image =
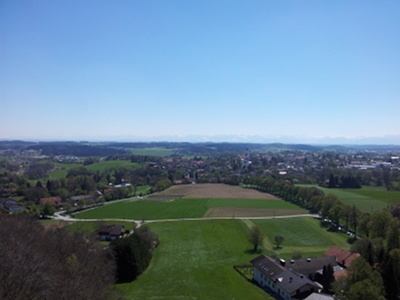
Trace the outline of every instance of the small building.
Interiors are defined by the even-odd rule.
[[[119,188],[129,188],[131,185],[131,183],[120,183],[122,184],[114,185],[113,186],[114,189]]]
[[[79,201],[80,200],[89,201],[93,201],[95,200],[97,195],[89,194],[87,195],[81,195],[73,196],[69,198],[71,202],[73,202],[74,203]]]
[[[16,200],[9,198],[4,198],[0,199],[0,207],[4,208],[5,209],[9,212],[23,211],[27,208],[24,206],[20,206]]]
[[[353,253],[349,251],[343,249],[337,246],[335,246],[330,249],[324,253],[324,256],[329,257],[335,257],[338,264],[345,268],[348,268],[353,260],[361,255],[358,253]]]
[[[40,205],[43,206],[47,202],[53,203],[52,204],[57,210],[61,209],[64,203],[62,203],[62,199],[58,196],[54,197],[52,197],[42,198],[40,200]]]
[[[124,230],[124,226],[122,225],[101,225],[98,231],[99,236],[100,240],[105,241],[111,241],[116,239],[122,237],[125,232]]]
[[[305,259],[291,260],[285,263],[286,268],[301,274],[308,276],[311,280],[316,280],[317,274],[322,274],[324,266],[331,265],[335,272],[344,270],[338,264],[335,257],[323,257],[319,258],[309,258]]]
[[[317,293],[313,293],[306,298],[303,300],[334,300],[334,297],[330,295],[323,294]]]

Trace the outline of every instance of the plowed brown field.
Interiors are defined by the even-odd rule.
[[[183,198],[222,198],[245,199],[261,199],[276,200],[280,200],[280,199],[270,194],[257,191],[258,190],[244,188],[237,186],[232,186],[224,184],[187,184],[185,185],[176,185],[171,187],[164,191],[159,193],[160,195],[177,194],[182,194],[187,195]]]

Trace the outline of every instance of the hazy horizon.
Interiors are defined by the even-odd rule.
[[[260,142],[352,144],[400,144],[400,1],[352,1],[224,1],[140,1],[126,2],[59,0],[17,1],[5,0],[0,3],[0,103],[2,115],[0,122],[0,139],[47,140],[145,141],[170,139],[170,141]]]
[[[54,139],[20,138],[12,138],[8,139],[0,138],[0,141],[11,141],[19,140],[31,142],[64,142],[68,141],[79,142],[83,141],[92,142],[129,142],[142,142],[146,143],[171,142],[205,143],[209,142],[214,143],[253,143],[268,144],[272,143],[293,144],[326,145],[342,145],[346,146],[357,145],[400,145],[400,135],[381,137],[363,137],[349,138],[339,137],[305,138],[291,137],[289,136],[277,138],[257,136],[237,136],[218,135],[214,136],[160,136],[156,137],[124,136],[102,137],[78,137],[67,139]]]

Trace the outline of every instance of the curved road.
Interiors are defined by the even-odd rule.
[[[112,219],[114,218],[106,219],[80,219],[72,218],[68,216],[63,216],[60,214],[64,212],[57,212],[52,218],[65,221],[73,221],[71,222],[80,221],[116,221],[133,222],[137,224],[136,228],[138,228],[144,223],[162,222],[177,221],[211,220],[226,219],[243,219],[247,220],[258,219],[271,219],[301,217],[319,217],[319,214],[303,214],[293,215],[281,216],[259,217],[220,217],[198,218],[188,218],[170,219],[148,220],[144,221],[146,222],[136,220],[128,219]]]

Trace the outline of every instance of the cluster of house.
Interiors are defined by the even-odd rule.
[[[316,281],[322,275],[324,267],[331,265],[333,268],[335,280],[342,276],[346,276],[346,272],[345,268],[349,267],[352,260],[361,255],[357,253],[353,253],[336,246],[324,253],[325,257],[321,258],[305,259],[286,261],[282,259],[278,261],[265,255],[261,255],[251,261],[253,268],[253,277],[260,287],[274,296],[278,299],[290,300],[295,299],[333,299],[332,296],[320,294],[323,288],[321,284]]]
[[[99,192],[94,193],[96,194],[81,195],[73,196],[68,199],[68,201],[71,205],[75,206],[78,202],[80,200],[89,201],[93,201],[102,194]],[[62,209],[63,205],[67,202],[63,202],[62,198],[58,196],[42,198],[40,198],[40,205],[43,206],[47,202],[49,202],[58,210]]]
[[[4,209],[9,212],[15,212],[22,211],[26,209],[26,207],[24,206],[19,205],[17,201],[13,199],[9,198],[1,198],[0,201],[0,207]]]

